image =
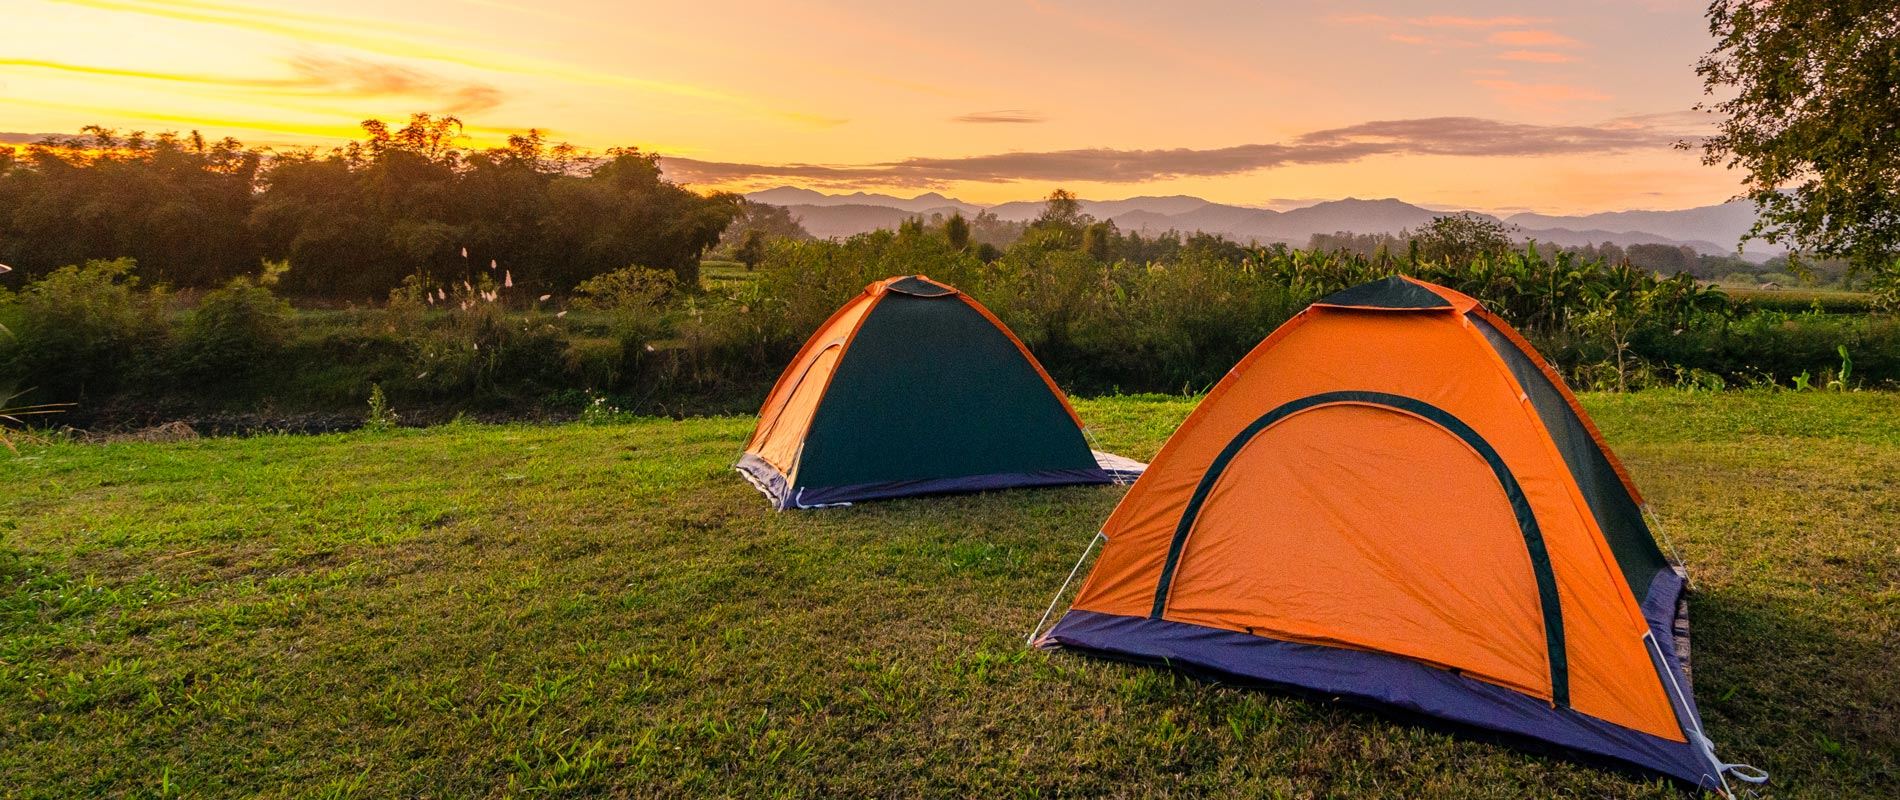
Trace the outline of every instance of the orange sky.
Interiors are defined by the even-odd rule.
[[[428,111],[461,115],[476,146],[533,125],[581,146],[635,145],[674,157],[668,171],[700,188],[752,188],[785,184],[912,194],[929,189],[980,203],[1039,197],[1058,185],[1100,199],[1146,194],[1193,194],[1228,203],[1263,205],[1277,200],[1393,196],[1432,206],[1567,213],[1622,208],[1677,208],[1721,202],[1735,192],[1735,177],[1669,145],[1708,124],[1688,109],[1702,97],[1692,64],[1708,44],[1699,0],[1624,0],[1592,3],[1014,2],[612,2],[500,0],[330,0],[322,4],[225,0],[11,0],[0,45],[0,143],[97,124],[148,131],[197,129],[261,144],[330,144],[354,135],[356,120]]]

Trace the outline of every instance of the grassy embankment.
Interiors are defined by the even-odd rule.
[[[743,417],[601,426],[448,426],[425,430],[144,444],[32,446],[0,465],[0,771],[6,796],[384,796],[555,795],[1140,796],[1674,797],[1661,786],[1287,696],[1206,685],[1157,670],[1024,650],[1020,640],[1122,488],[1087,487],[894,502],[814,513],[774,513],[727,467],[752,423]],[[1774,797],[1891,797],[1900,791],[1900,490],[1900,394],[1648,393],[1585,399],[1630,465],[1695,574],[1695,682],[1706,720],[1724,755],[1774,771]],[[1105,446],[1145,459],[1190,409],[1192,400],[1124,397],[1079,403]]]

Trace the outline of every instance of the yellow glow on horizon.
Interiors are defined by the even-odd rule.
[[[239,6],[200,0],[174,0],[185,9],[145,0],[51,0],[60,3],[118,12],[142,14],[189,22],[223,26],[295,39],[314,40],[394,57],[432,60],[480,70],[524,76],[623,86],[644,91],[731,104],[758,113],[804,124],[830,126],[843,121],[821,115],[775,109],[757,100],[688,83],[674,82],[600,72],[552,61],[517,57],[498,52],[473,53],[435,44],[416,36],[392,36],[361,32],[378,26],[373,22],[287,12],[261,13]],[[282,20],[298,20],[302,27]]]
[[[966,159],[1057,164],[1071,152],[1212,153],[1232,148],[1295,146],[1304,134],[1375,121],[1467,117],[1560,130],[1570,125],[1599,131],[1687,108],[1701,98],[1691,63],[1708,45],[1698,9],[1659,4],[1612,10],[1535,0],[1507,16],[1392,0],[1364,0],[1350,13],[1275,4],[1230,4],[1196,15],[1136,4],[1104,6],[1080,0],[973,0],[957,10],[860,0],[817,0],[794,9],[761,0],[405,0],[328,0],[322,6],[279,0],[15,0],[0,68],[0,131],[72,133],[85,124],[192,128],[262,144],[326,147],[362,137],[357,121],[374,117],[398,126],[417,110],[462,117],[471,147],[494,146],[531,125],[587,149],[639,142],[646,152],[757,167],[750,176],[695,187],[743,189],[782,185],[912,195],[931,190],[977,203],[1037,198],[1059,185],[1096,199],[1180,193],[1256,207],[1287,198],[1394,197],[1432,205],[1576,212],[1622,207],[1684,207],[1719,202],[1735,192],[1733,176],[1666,147],[1603,150],[1515,148],[1510,155],[1451,155],[1429,146],[1318,163],[1266,159],[1175,177],[1117,180],[1117,174],[1170,174],[1088,162],[1023,174],[1061,174],[1065,179],[1025,179],[958,166]],[[878,173],[910,158],[952,165],[933,183]],[[806,164],[831,165],[856,178],[826,181]]]
[[[288,79],[270,79],[226,77],[159,72],[133,69],[107,67],[32,59],[0,58],[0,67],[20,67],[99,76],[122,77],[173,82],[220,85],[275,86],[294,85],[295,81]]]

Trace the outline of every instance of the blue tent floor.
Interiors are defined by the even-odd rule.
[[[1055,470],[1039,472],[1009,473],[898,481],[837,487],[789,487],[785,475],[767,461],[751,453],[745,453],[733,467],[779,509],[836,506],[861,501],[925,495],[960,493],[1016,488],[1087,484],[1129,484],[1140,476],[1147,464],[1103,451],[1092,451],[1096,468]]]

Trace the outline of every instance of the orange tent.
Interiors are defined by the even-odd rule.
[[[1641,496],[1561,379],[1517,333],[1467,295],[1397,276],[1330,295],[1287,322],[1242,360],[1184,421],[1106,522],[1104,550],[1069,611],[1041,643],[1186,668],[1222,679],[1287,686],[1399,709],[1630,763],[1699,786],[1721,786],[1725,769],[1704,737],[1674,636],[1684,580],[1659,552],[1643,516]]]

